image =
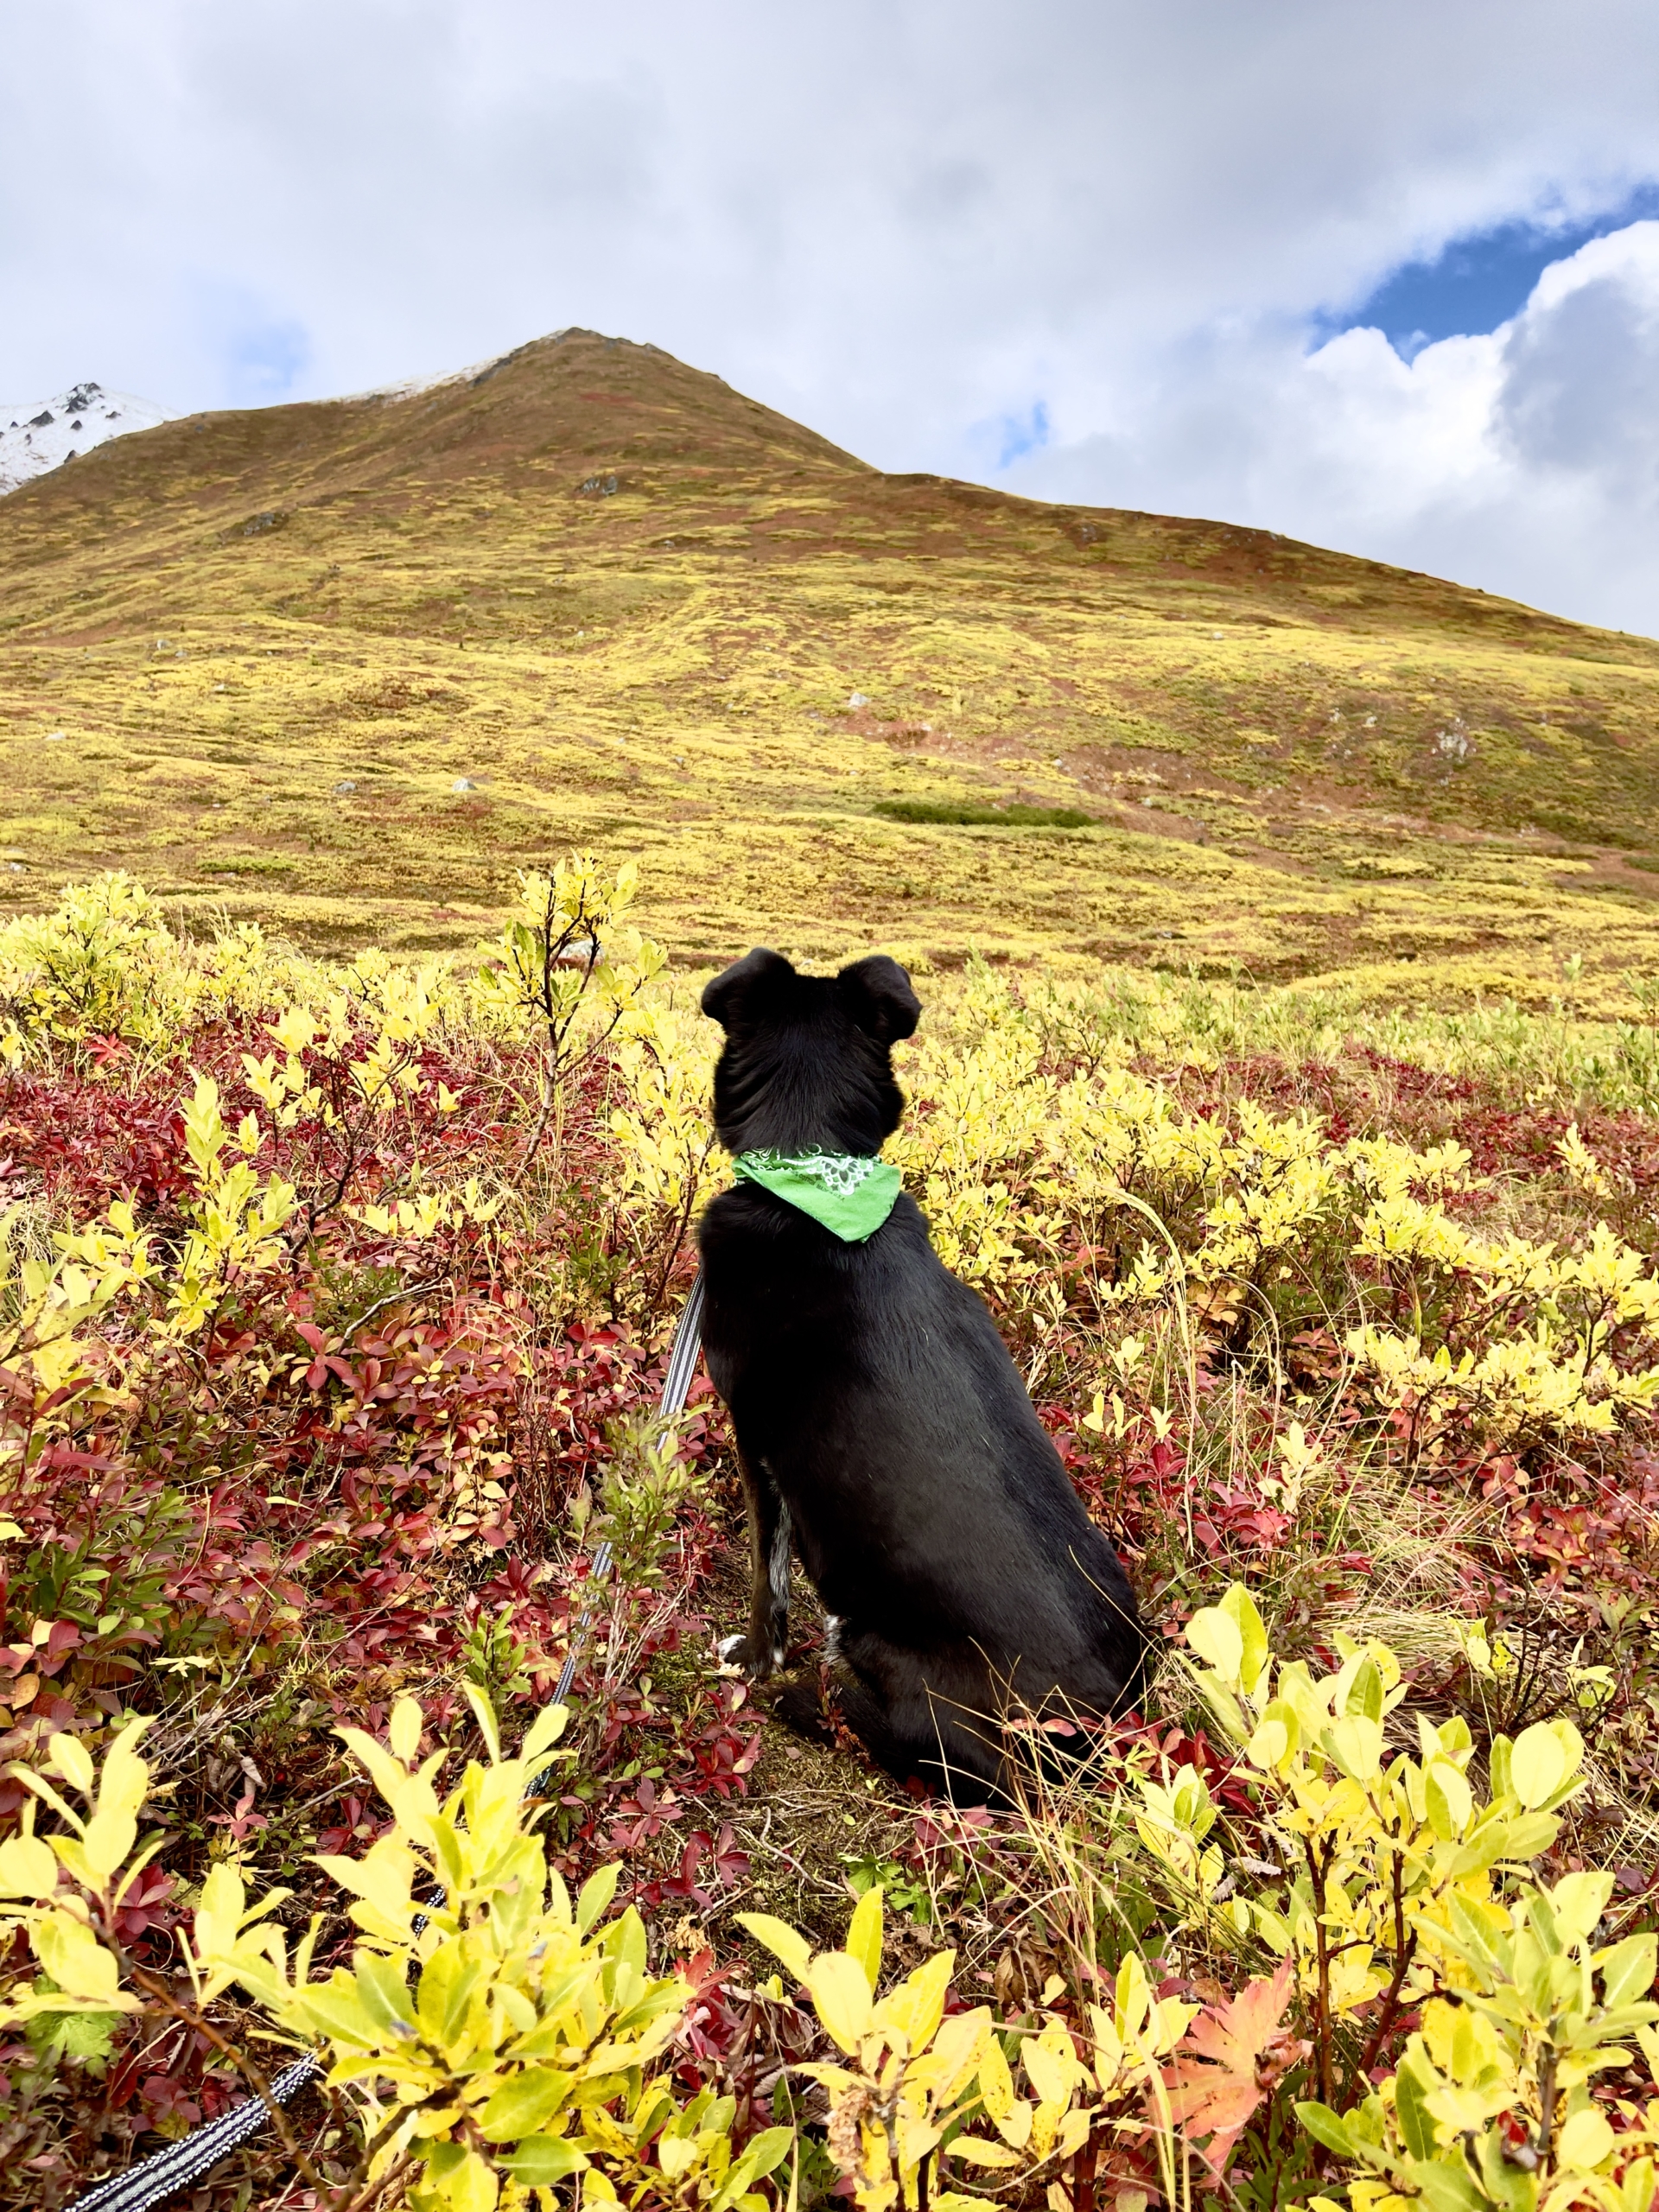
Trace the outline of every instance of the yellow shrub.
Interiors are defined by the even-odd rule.
[[[526,1792],[555,1758],[565,1708],[549,1707],[531,1725],[518,1758],[502,1758],[489,1703],[468,1690],[487,1751],[442,1799],[433,1783],[446,1751],[419,1759],[422,1712],[407,1698],[393,1708],[389,1750],[357,1729],[340,1732],[391,1810],[392,1824],[362,1858],[318,1859],[351,1899],[346,1913],[359,1932],[351,1964],[321,1976],[311,1967],[319,1922],[294,1946],[271,1916],[288,1891],[249,1897],[240,1866],[221,1859],[207,1874],[184,1956],[199,2009],[234,1984],[253,1999],[283,2038],[321,2054],[328,2082],[356,2113],[365,2142],[358,2179],[402,2181],[417,2212],[486,2212],[582,2173],[588,2202],[659,2190],[707,2212],[766,2212],[753,2185],[788,2152],[790,2131],[766,2130],[733,2156],[733,2101],[703,2095],[683,2108],[666,2078],[653,2074],[690,1993],[683,1980],[649,1973],[645,1927],[632,1910],[605,1921],[621,1869],[603,1868],[572,1901],[535,1833],[543,1808]],[[43,1777],[13,1770],[60,1815],[67,1832],[41,1840],[32,1821],[0,1850],[0,1929],[21,1928],[55,1989],[10,1993],[0,2018],[22,2022],[40,2012],[135,2011],[142,2000],[124,1986],[114,1924],[121,1900],[156,1846],[137,1846],[137,1820],[149,1786],[133,1721],[105,1754],[101,1772],[76,1738],[53,1738],[54,1768],[88,1802],[83,1817]],[[57,1888],[60,1865],[74,1886]]]

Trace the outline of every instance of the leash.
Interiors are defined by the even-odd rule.
[[[216,2164],[270,2124],[271,2113],[264,2099],[255,2095],[139,2164],[95,2185],[67,2207],[67,2212],[144,2212],[203,2177]],[[683,1412],[700,1354],[703,1281],[700,1271],[689,1293],[676,1332],[658,1412],[664,1425]],[[309,2054],[290,2063],[269,2082],[270,2105],[283,2107],[323,2072],[320,2060]],[[569,1646],[553,1702],[564,1703],[593,1615],[592,1607],[584,1610]],[[612,1546],[607,1541],[596,1548],[590,1573],[590,1584],[607,1580],[613,1565]]]
[[[701,1317],[703,1301],[703,1279],[700,1270],[689,1293],[676,1332],[658,1410],[659,1421],[665,1425],[683,1412],[701,1350]],[[570,1687],[582,1642],[592,1621],[592,1610],[583,1611],[575,1634],[571,1639],[552,1702],[563,1703]],[[607,1580],[613,1560],[610,1543],[606,1540],[596,1548],[590,1573],[590,1584]]]

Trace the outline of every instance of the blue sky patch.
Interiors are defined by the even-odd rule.
[[[1000,422],[1001,448],[998,466],[1006,468],[1010,463],[1046,446],[1050,437],[1050,418],[1046,403],[1040,399],[1034,401],[1025,416],[1004,416]]]
[[[230,340],[228,365],[231,385],[238,404],[245,405],[282,400],[292,387],[296,378],[309,364],[312,348],[308,332],[299,321],[266,321],[239,328]]]
[[[1422,347],[1449,336],[1488,334],[1520,310],[1546,266],[1572,254],[1591,239],[1609,234],[1636,220],[1659,215],[1659,183],[1637,188],[1621,206],[1590,220],[1562,225],[1519,219],[1450,241],[1431,259],[1409,262],[1396,268],[1358,305],[1340,312],[1323,311],[1315,318],[1315,335],[1319,344],[1351,327],[1380,327],[1402,358],[1410,360]]]

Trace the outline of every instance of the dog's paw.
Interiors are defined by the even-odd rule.
[[[786,1654],[782,1643],[754,1648],[749,1637],[740,1634],[720,1638],[714,1646],[719,1670],[723,1675],[741,1677],[759,1683],[785,1667]]]
[[[772,1713],[794,1732],[819,1745],[832,1748],[837,1740],[834,1724],[825,1707],[821,1683],[815,1672],[807,1677],[798,1677],[785,1685],[772,1701]]]

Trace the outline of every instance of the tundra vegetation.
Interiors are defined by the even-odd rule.
[[[949,1263],[988,1298],[1077,1486],[1128,1562],[1163,1652],[1147,1711],[1104,1732],[1076,1726],[1015,1810],[965,1813],[893,1790],[846,1745],[794,1739],[709,1655],[742,1611],[741,1506],[724,1426],[703,1382],[666,1434],[652,1415],[700,1205],[722,1181],[704,1103],[716,1039],[696,1010],[699,978],[638,932],[635,874],[579,856],[524,874],[500,932],[468,957],[321,959],[242,918],[193,929],[126,875],[95,875],[0,931],[0,1142],[4,1173],[0,1590],[0,2205],[51,2208],[316,2052],[322,2079],[194,2193],[200,2210],[582,2205],[747,2212],[849,2198],[866,2211],[1308,2205],[1315,2212],[1649,2212],[1658,2115],[1659,1677],[1652,1655],[1659,1281],[1652,1268],[1659,1043],[1647,983],[1609,969],[1592,1009],[1466,995],[1249,983],[1103,967],[1080,976],[976,962],[918,973],[925,1019],[899,1061],[912,1108],[892,1147]],[[810,1605],[793,1662],[819,1663]]]
[[[188,912],[258,920],[316,951],[465,950],[500,925],[520,866],[548,868],[573,845],[643,867],[642,923],[675,958],[717,967],[756,941],[819,962],[883,946],[899,956],[1160,964],[1219,977],[1350,973],[1368,1000],[1421,995],[1408,967],[1454,966],[1458,985],[1546,1006],[1575,957],[1585,1007],[1611,1011],[1619,974],[1655,966],[1659,855],[1659,645],[1565,622],[1453,584],[1208,521],[1047,505],[938,479],[886,475],[654,348],[569,331],[427,390],[187,418],[106,445],[0,500],[0,912],[38,908],[64,876],[124,868]]]
[[[1659,1173],[1658,647],[1249,530],[1037,504],[873,469],[658,352],[574,331],[423,391],[183,421],[112,444],[0,502],[0,2207],[54,2207],[316,2053],[323,2079],[193,2194],[194,2212],[622,2203],[649,2212],[1176,2208],[1649,2212],[1654,2184],[1659,1684],[1651,1655],[1659,1299],[1651,1190]],[[652,1415],[700,1206],[726,1172],[709,1143],[699,973],[760,940],[812,963],[884,946],[912,964],[928,1012],[900,1060],[912,1112],[893,1148],[949,1262],[988,1298],[1076,1483],[1128,1561],[1164,1652],[1145,1714],[1073,1740],[1017,1811],[969,1815],[893,1792],[847,1745],[795,1740],[709,1654],[743,1613],[740,1507],[725,1427],[703,1383],[665,1434]],[[821,1657],[807,1602],[794,1663]]]

